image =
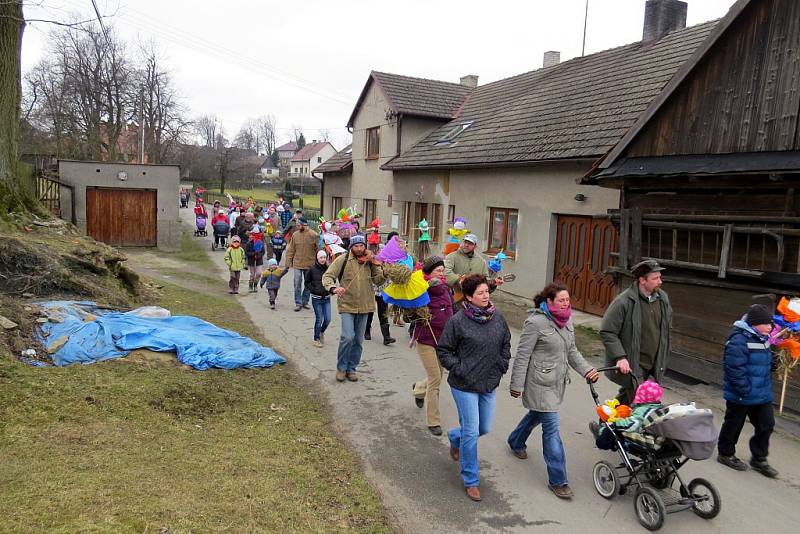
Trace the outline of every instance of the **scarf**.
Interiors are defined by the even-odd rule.
[[[480,324],[484,324],[490,321],[497,308],[490,302],[486,308],[481,308],[469,302],[465,298],[463,302],[465,315],[472,320]]]
[[[540,309],[546,314],[548,318],[554,322],[559,328],[564,328],[567,324],[571,316],[571,307],[564,309],[550,310],[547,305],[546,301],[543,301],[540,305]]]

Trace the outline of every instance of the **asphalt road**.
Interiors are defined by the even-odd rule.
[[[292,272],[283,280],[275,312],[268,308],[266,291],[248,295],[246,289],[237,297],[267,338],[320,391],[331,408],[336,427],[363,464],[366,473],[380,492],[398,531],[411,533],[490,532],[573,532],[587,528],[597,533],[643,532],[635,516],[631,494],[606,500],[597,494],[592,483],[592,467],[599,459],[618,461],[618,454],[596,449],[586,426],[595,413],[587,385],[574,374],[560,413],[562,438],[566,446],[570,484],[576,495],[572,501],[560,501],[548,490],[545,466],[541,456],[541,433],[536,429],[528,442],[529,459],[520,460],[510,454],[505,439],[525,412],[519,400],[509,397],[507,374],[498,389],[497,413],[492,431],[480,439],[479,448],[482,503],[473,503],[464,493],[457,466],[449,457],[446,437],[433,437],[426,428],[423,410],[415,408],[410,385],[425,376],[416,351],[408,347],[408,337],[400,327],[391,327],[397,343],[389,347],[382,346],[376,320],[372,341],[366,341],[358,383],[337,383],[334,377],[339,324],[336,306],[324,349],[313,348],[313,310],[294,312]],[[795,533],[800,523],[800,441],[780,431],[772,438],[770,461],[782,474],[773,481],[755,472],[736,472],[711,460],[688,463],[679,471],[686,481],[699,476],[714,482],[722,496],[722,512],[709,522],[688,511],[669,515],[663,528],[678,532]],[[688,386],[670,379],[666,384],[665,402],[695,400],[699,405],[714,408],[718,426],[722,415],[721,391],[708,386]],[[457,424],[457,417],[448,386],[442,383],[441,406],[444,430]],[[219,269],[221,295],[227,292],[227,275],[221,252],[211,253]],[[739,443],[739,456],[748,460],[747,441],[751,433],[747,425]],[[598,388],[602,398],[612,398],[615,386],[602,378]],[[186,223],[193,224],[191,211],[181,210]],[[513,331],[512,354],[519,334]]]

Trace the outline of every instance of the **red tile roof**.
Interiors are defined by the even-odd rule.
[[[327,145],[330,145],[332,149],[334,147],[328,142],[320,142],[316,143],[308,143],[293,156],[291,161],[310,161],[310,159],[320,151]]]
[[[275,150],[280,151],[296,151],[297,149],[297,144],[295,141],[291,141],[282,145],[280,146]]]

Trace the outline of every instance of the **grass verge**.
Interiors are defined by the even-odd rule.
[[[365,480],[352,456],[331,433],[325,411],[289,368],[195,372],[157,362],[110,361],[94,365],[38,369],[21,364],[5,353],[0,356],[0,453],[0,531],[105,532],[187,532],[191,531],[266,532],[391,532],[376,492]],[[163,287],[158,302],[178,314],[192,314],[263,342],[258,330],[236,301],[191,290],[159,280]],[[191,240],[183,252],[191,254]]]
[[[270,189],[255,189],[251,190],[243,189],[230,189],[226,188],[226,194],[229,194],[238,200],[245,200],[250,197],[263,205],[267,205],[273,203],[277,200],[277,194],[282,191]],[[304,207],[310,209],[319,209],[320,205],[320,195],[308,195],[304,194],[302,198]],[[219,189],[211,189],[209,192],[219,195]],[[294,199],[292,204],[298,206],[298,200]]]

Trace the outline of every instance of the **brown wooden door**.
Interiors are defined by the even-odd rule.
[[[87,234],[95,239],[113,246],[155,246],[157,231],[157,213],[156,190],[87,188],[86,195]]]
[[[586,216],[559,215],[557,221],[557,235],[554,272],[554,280],[565,284],[569,288],[573,307],[579,310],[601,315],[614,297],[614,286],[612,277],[606,273],[611,252],[615,250],[617,237],[615,226],[607,219],[596,219]]]

